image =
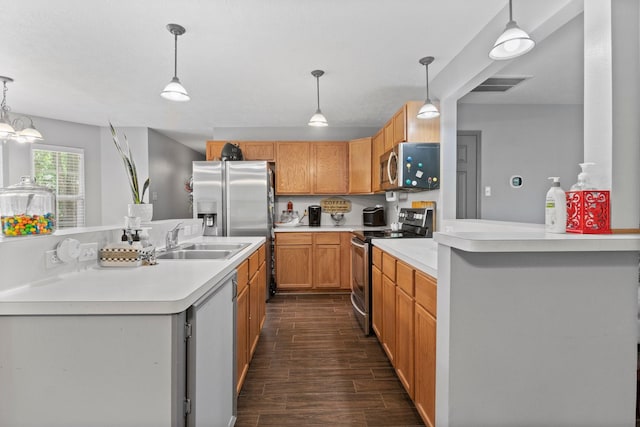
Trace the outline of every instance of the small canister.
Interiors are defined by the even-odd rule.
[[[3,236],[12,237],[31,235],[45,235],[53,233],[56,228],[56,200],[54,192],[49,188],[37,185],[34,179],[28,176],[22,176],[19,184],[0,189],[0,220]]]

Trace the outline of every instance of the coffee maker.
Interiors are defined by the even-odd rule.
[[[312,206],[308,206],[309,224],[309,226],[314,227],[319,227],[321,224],[321,214],[322,210],[321,206],[317,205],[310,205]]]

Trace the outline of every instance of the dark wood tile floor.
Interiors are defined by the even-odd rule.
[[[284,295],[278,294],[267,303],[267,316],[257,349],[238,400],[238,417],[236,426],[419,426],[424,425],[375,337],[365,337],[353,315],[349,295]]]

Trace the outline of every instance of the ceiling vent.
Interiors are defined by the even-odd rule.
[[[493,77],[489,78],[473,89],[471,92],[504,92],[519,84],[525,80],[526,80],[530,77]]]

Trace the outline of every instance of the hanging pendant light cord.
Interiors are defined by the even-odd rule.
[[[177,42],[178,34],[176,33],[174,33],[174,78],[177,78]]]
[[[319,93],[319,77],[316,77],[317,83],[317,109],[320,110]]]
[[[428,65],[429,64],[425,65],[426,73],[426,99],[429,99],[429,87],[428,70]]]
[[[509,0],[509,22],[513,21],[512,14],[512,0]]]
[[[0,108],[3,113],[9,109],[6,106],[6,98],[7,88],[6,81],[3,81],[3,98],[1,103]]]

